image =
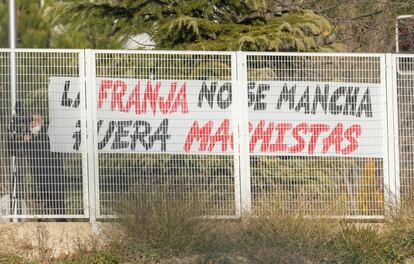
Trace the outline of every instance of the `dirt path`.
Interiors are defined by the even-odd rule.
[[[32,259],[49,260],[53,258],[66,256],[74,252],[86,252],[98,248],[103,242],[99,235],[93,234],[91,223],[59,223],[49,222],[43,223],[29,222],[23,223],[4,223],[0,224],[0,254],[5,255],[9,254],[18,255],[24,258]]]

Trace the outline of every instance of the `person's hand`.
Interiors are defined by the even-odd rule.
[[[24,135],[23,139],[25,139],[23,140],[27,142],[31,140],[31,136],[27,134],[25,135]]]

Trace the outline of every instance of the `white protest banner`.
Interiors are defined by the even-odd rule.
[[[230,121],[232,116],[232,86],[230,82],[222,81],[168,81],[124,79],[97,79],[96,95],[97,105],[98,150],[102,152],[182,153],[202,153],[231,154],[233,150],[233,142],[232,129]],[[79,85],[71,85],[77,81],[70,78],[53,77],[50,81],[49,88],[50,121],[49,134],[51,145],[51,150],[57,152],[77,152],[81,145],[79,110],[79,104],[75,103],[79,93]],[[69,89],[64,87],[69,83]],[[66,129],[69,125],[73,129]]]
[[[102,78],[96,78],[98,150],[102,152],[209,154],[233,154],[233,146],[234,117],[232,83],[224,81],[172,80],[149,80]],[[279,155],[359,157],[382,157],[384,150],[383,139],[385,131],[385,101],[384,88],[378,84],[358,84],[270,81],[272,82],[250,82],[244,90],[248,93],[249,109],[250,152],[255,155]],[[76,78],[52,77],[49,86],[49,109],[50,117],[49,136],[51,140],[51,150],[57,152],[77,152],[82,144],[80,134],[79,86]]]
[[[248,83],[249,113],[250,152],[255,154],[272,155],[330,156],[373,157],[381,157],[385,153],[384,136],[386,132],[385,113],[386,107],[385,92],[382,86],[377,84],[312,83],[295,81],[297,82],[252,82]]]
[[[50,140],[50,148],[52,152],[78,152],[80,146],[76,146],[77,142],[81,137],[80,131],[81,125],[80,120],[84,120],[81,109],[85,107],[84,106],[81,99],[79,78],[71,77],[51,77],[49,80],[48,99],[49,119],[48,133]]]

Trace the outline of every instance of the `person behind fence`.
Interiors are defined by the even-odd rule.
[[[47,133],[47,129],[44,118],[42,115],[35,113],[32,116],[29,132],[26,136],[25,140],[27,143],[27,157],[29,162],[30,168],[34,183],[34,193],[40,204],[46,214],[59,215],[65,214],[64,193],[64,182],[63,161],[58,153],[51,152],[50,147],[50,140]]]
[[[63,161],[59,153],[50,152],[50,140],[48,135],[44,117],[41,114],[35,113],[29,117],[30,122],[28,122],[27,129],[25,129],[22,138],[22,142],[15,146],[21,148],[20,150],[29,165],[33,183],[33,193],[34,197],[37,201],[41,211],[37,213],[47,215],[65,215],[64,190],[64,182]]]

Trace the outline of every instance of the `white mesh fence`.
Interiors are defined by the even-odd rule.
[[[2,197],[0,201],[0,211],[1,215],[9,215],[10,213],[11,198],[9,194],[10,184],[10,175],[11,171],[10,164],[10,156],[7,150],[7,129],[9,120],[8,118],[11,112],[10,99],[10,52],[1,51],[0,54],[0,108],[1,112],[0,131],[0,156],[1,154],[0,163],[0,179],[1,183],[0,192]]]
[[[372,216],[380,216],[384,214],[384,166],[386,134],[386,95],[383,65],[385,57],[372,55],[362,56],[279,54],[247,54],[247,67],[249,102],[249,122],[251,134],[250,148],[251,152],[250,160],[252,209],[273,209],[317,215],[331,214],[361,217]]]
[[[400,171],[399,180],[400,178],[401,194],[401,200],[403,204],[410,206],[414,200],[413,192],[414,190],[414,112],[414,56],[410,55],[395,55],[394,59],[396,67],[395,76],[395,83],[397,91],[398,107],[398,133],[399,149]]]
[[[398,168],[401,164],[401,193],[406,196],[411,193],[412,171],[411,117],[412,74],[397,74],[398,70],[409,72],[413,67],[410,57],[393,57],[383,54],[319,54],[219,52],[52,50],[0,50],[0,156],[0,215],[9,218],[103,218],[115,216],[119,207],[126,201],[160,200],[196,202],[203,215],[218,217],[238,217],[245,211],[277,210],[317,215],[335,214],[342,217],[369,218],[383,218],[391,196],[398,196],[399,189]],[[394,117],[397,110],[399,138],[393,141]],[[391,91],[398,88],[398,110],[393,100]],[[18,103],[14,116],[12,101],[15,96]],[[15,75],[13,80],[11,67],[13,60],[15,56]],[[399,156],[394,153],[395,142],[399,141]]]
[[[97,192],[99,199],[97,199],[98,216],[106,216],[114,214],[119,202],[127,200],[157,199],[180,200],[198,203],[204,214],[214,216],[234,216],[239,214],[237,197],[239,193],[237,189],[238,177],[235,173],[235,154],[232,139],[234,124],[232,120],[235,114],[235,108],[232,102],[232,88],[235,77],[232,68],[232,54],[162,52],[152,53],[95,52],[95,89],[98,130],[96,143],[98,155]]]
[[[82,172],[82,154],[58,153],[52,151],[50,137],[57,125],[65,129],[66,124],[65,120],[53,120],[54,105],[61,104],[63,99],[57,95],[61,91],[51,91],[49,85],[51,77],[72,77],[81,82],[80,65],[84,64],[81,51],[52,51],[18,50],[13,53],[15,57],[15,93],[16,103],[14,116],[12,112],[12,103],[10,99],[12,92],[11,60],[12,52],[1,51],[0,56],[0,69],[1,73],[0,86],[2,95],[1,100],[1,175],[2,211],[4,212],[3,217],[21,218],[25,217],[46,218],[66,218],[87,217],[84,201],[87,198],[84,193],[87,181]],[[64,145],[71,142],[58,142]],[[62,90],[66,84],[61,83]]]

